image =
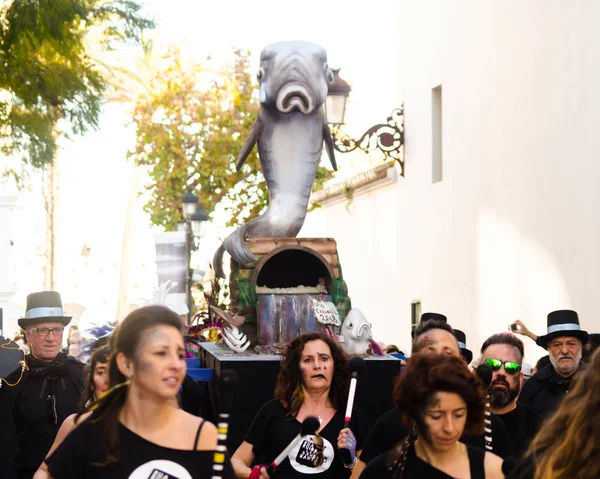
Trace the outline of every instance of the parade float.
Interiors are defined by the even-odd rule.
[[[237,158],[236,167],[239,171],[254,146],[258,148],[261,166],[269,192],[269,206],[263,214],[241,226],[225,239],[213,257],[213,267],[217,277],[226,278],[223,266],[225,252],[231,257],[229,283],[231,301],[226,310],[212,306],[210,315],[213,323],[216,317],[222,324],[222,341],[200,343],[199,353],[203,366],[213,369],[216,379],[224,369],[235,369],[240,380],[239,388],[253,393],[241,395],[232,415],[229,439],[231,450],[237,448],[258,408],[272,396],[279,368],[279,361],[286,344],[302,333],[320,330],[339,342],[350,355],[361,355],[367,358],[369,385],[358,389],[357,403],[372,420],[392,407],[391,396],[393,380],[400,370],[399,360],[381,353],[373,339],[371,325],[359,310],[353,309],[344,278],[336,240],[332,238],[297,238],[306,216],[313,183],[324,145],[332,168],[337,169],[332,137],[326,119],[323,105],[333,78],[325,50],[317,45],[305,42],[280,42],[268,46],[262,51],[258,73],[260,108],[254,124]],[[213,404],[219,404],[218,391],[212,388]]]

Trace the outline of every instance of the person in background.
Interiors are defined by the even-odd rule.
[[[180,478],[199,477],[212,477],[217,441],[217,430],[215,426],[174,406],[186,371],[184,341],[183,336],[184,324],[181,317],[166,307],[154,305],[139,308],[130,313],[119,325],[113,339],[109,364],[109,391],[100,398],[89,419],[78,425],[46,460],[51,479],[75,478],[174,477]],[[222,474],[223,479],[233,478],[233,471],[226,457]]]
[[[0,396],[7,396],[0,401],[5,407],[0,408],[0,471],[3,479],[30,479],[43,461],[54,440],[58,430],[66,418],[77,411],[84,384],[83,364],[61,351],[64,329],[72,318],[64,315],[59,292],[45,291],[28,295],[25,317],[18,320],[19,326],[23,329],[31,352],[25,359],[25,368],[19,367],[8,376],[0,391]]]
[[[507,332],[491,335],[483,344],[481,348],[481,363],[489,366],[492,370],[492,379],[489,389],[489,395],[491,407],[491,412],[502,420],[512,441],[513,449],[516,456],[520,457],[526,450],[538,429],[540,418],[529,406],[518,404],[517,400],[524,380],[522,368],[524,353],[524,347],[522,341],[512,334]]]
[[[513,324],[515,325],[514,332],[528,337],[534,341],[539,346],[547,350],[547,344],[543,336],[539,336],[529,330],[523,322],[518,320]],[[596,333],[592,333],[588,335],[588,339],[586,343],[584,343],[582,357],[582,361],[587,363],[596,349],[600,344],[600,334]],[[537,368],[538,370],[542,368]]]
[[[68,346],[67,351],[67,355],[68,355],[78,360],[81,353],[79,343],[72,343]]]
[[[538,371],[547,366],[551,364],[549,355],[545,355],[540,358],[537,362],[533,370],[532,371],[532,376],[536,374]]]
[[[79,326],[74,325],[70,326],[67,341],[68,347],[72,344],[78,344],[82,342],[82,338],[78,327]]]
[[[87,376],[85,388],[81,398],[80,407],[80,412],[67,417],[61,426],[52,445],[46,457],[51,455],[63,441],[68,434],[79,424],[86,420],[91,414],[88,409],[98,398],[108,390],[108,364],[110,351],[108,346],[104,346],[95,350],[91,358],[90,371]],[[45,479],[49,477],[47,469],[47,465],[44,460],[33,477],[33,479]]]
[[[363,479],[390,479],[394,478],[415,479],[445,479],[451,477],[465,477],[465,472],[469,470],[471,479],[488,479],[503,478],[502,459],[491,453],[459,441],[464,433],[478,435],[484,432],[485,392],[483,386],[476,376],[471,373],[462,359],[454,356],[431,354],[413,354],[404,373],[394,390],[394,401],[401,414],[405,429],[411,431],[401,445],[373,459],[359,477]]]
[[[355,459],[360,453],[367,431],[366,418],[358,409],[353,412],[349,429],[344,427],[344,418],[350,380],[350,374],[346,355],[337,342],[318,332],[302,334],[291,342],[285,354],[277,382],[274,399],[266,403],[257,413],[244,440],[232,457],[232,463],[238,478],[268,478],[265,464],[273,461],[300,432],[302,421],[311,415],[320,419],[321,424],[315,435],[305,435],[300,443],[276,469],[271,478],[294,478],[303,477],[335,479],[349,477],[355,464]],[[353,460],[349,465],[343,464],[339,451],[343,448],[348,449]]]
[[[583,346],[588,340],[588,333],[580,328],[578,315],[575,311],[567,310],[552,311],[548,316],[548,335],[541,337],[548,348],[551,365],[541,369],[526,382],[519,397],[519,403],[529,405],[543,420],[551,414],[558,406],[560,402],[573,386],[573,380],[577,372],[588,367],[581,362]]]
[[[571,391],[562,401],[555,412],[547,419],[534,439],[523,461],[510,469],[507,474],[507,479],[588,479],[600,477],[600,352],[596,351],[590,360],[590,367],[581,376]]]
[[[390,344],[383,349],[385,354],[400,354],[404,355],[404,353],[400,351],[400,350],[396,345],[392,344]]]
[[[357,479],[368,463],[377,456],[390,450],[399,442],[405,439],[409,432],[404,427],[400,410],[394,408],[378,418],[368,435],[364,448],[350,479]],[[413,355],[418,353],[443,355],[461,358],[460,348],[453,329],[446,321],[438,319],[431,319],[419,324],[415,331],[415,335],[412,350]],[[492,452],[502,458],[513,454],[512,445],[505,426],[501,420],[492,414],[491,419]],[[466,443],[486,450],[486,437],[482,434],[474,436],[469,436],[462,439]]]
[[[460,348],[462,358],[464,359],[467,365],[469,365],[473,359],[473,355],[472,351],[467,348],[466,341],[466,334],[462,331],[457,329],[453,329]]]

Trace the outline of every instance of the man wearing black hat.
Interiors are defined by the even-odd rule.
[[[554,412],[562,399],[571,389],[573,380],[577,372],[587,366],[581,362],[583,346],[588,340],[588,333],[580,328],[578,316],[575,311],[567,310],[560,310],[549,313],[547,320],[548,333],[540,338],[547,346],[551,363],[539,371],[526,382],[518,401],[529,406],[544,419]]]
[[[466,341],[466,336],[464,332],[458,329],[454,329],[454,334],[458,342],[462,357],[468,366],[470,364],[473,358],[472,351],[467,348]]]
[[[23,329],[32,353],[25,358],[25,365],[12,372],[0,388],[0,432],[0,476],[4,479],[31,479],[35,472],[44,459],[53,442],[58,429],[66,417],[76,412],[84,383],[83,364],[61,352],[64,328],[72,318],[64,316],[60,295],[55,292],[40,292],[28,295],[25,317],[18,320],[19,326]]]
[[[461,357],[459,342],[452,327],[447,323],[446,316],[436,313],[424,313],[421,318],[421,322],[414,332],[414,338],[412,348],[412,354],[435,354]],[[368,463],[377,456],[388,451],[405,438],[407,434],[399,410],[395,408],[381,415],[373,426],[368,436],[359,459],[354,467],[351,479],[357,479]],[[492,444],[488,447],[485,435],[468,437],[463,435],[461,441],[481,449],[488,449],[495,454],[503,458],[513,454],[513,449],[506,428],[500,419],[491,415],[491,428]]]

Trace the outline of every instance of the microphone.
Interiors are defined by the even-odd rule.
[[[227,440],[230,414],[233,404],[234,397],[238,379],[237,371],[225,369],[223,370],[219,379],[219,383],[221,391],[221,407],[217,424],[218,432],[218,442],[216,450],[213,457],[213,478],[217,479],[222,477],[227,450]]]
[[[492,377],[493,371],[491,367],[486,364],[480,364],[476,369],[476,373],[479,378],[482,382],[485,387],[488,389],[492,381]]]
[[[357,382],[359,374],[364,373],[366,369],[365,360],[361,357],[355,356],[350,359],[349,363],[349,367],[352,375],[350,383],[349,393],[347,405],[344,422],[344,428],[348,428],[350,425]],[[340,450],[340,456],[344,464],[349,465],[352,463],[352,457],[349,449],[344,448]]]
[[[315,434],[320,425],[319,419],[313,416],[307,416],[302,423],[301,431],[288,445],[272,462],[267,468],[267,473],[270,475],[274,473],[276,469],[286,458],[294,447],[299,443],[303,436]]]
[[[489,391],[486,395],[486,399],[484,423],[484,431],[485,447],[487,451],[493,451],[492,442],[491,416],[490,407]],[[491,367],[486,364],[480,364],[476,369],[476,374],[482,382],[487,391],[492,381],[493,371]]]

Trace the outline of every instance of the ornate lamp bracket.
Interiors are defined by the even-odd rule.
[[[401,175],[404,176],[404,115],[403,105],[398,108],[394,109],[388,118],[386,123],[374,125],[370,128],[357,140],[351,138],[347,135],[340,132],[340,125],[330,125],[331,131],[334,141],[334,146],[336,150],[343,153],[350,152],[358,148],[368,153],[378,149],[384,154],[386,161],[390,159],[396,160],[399,164],[401,169]]]

